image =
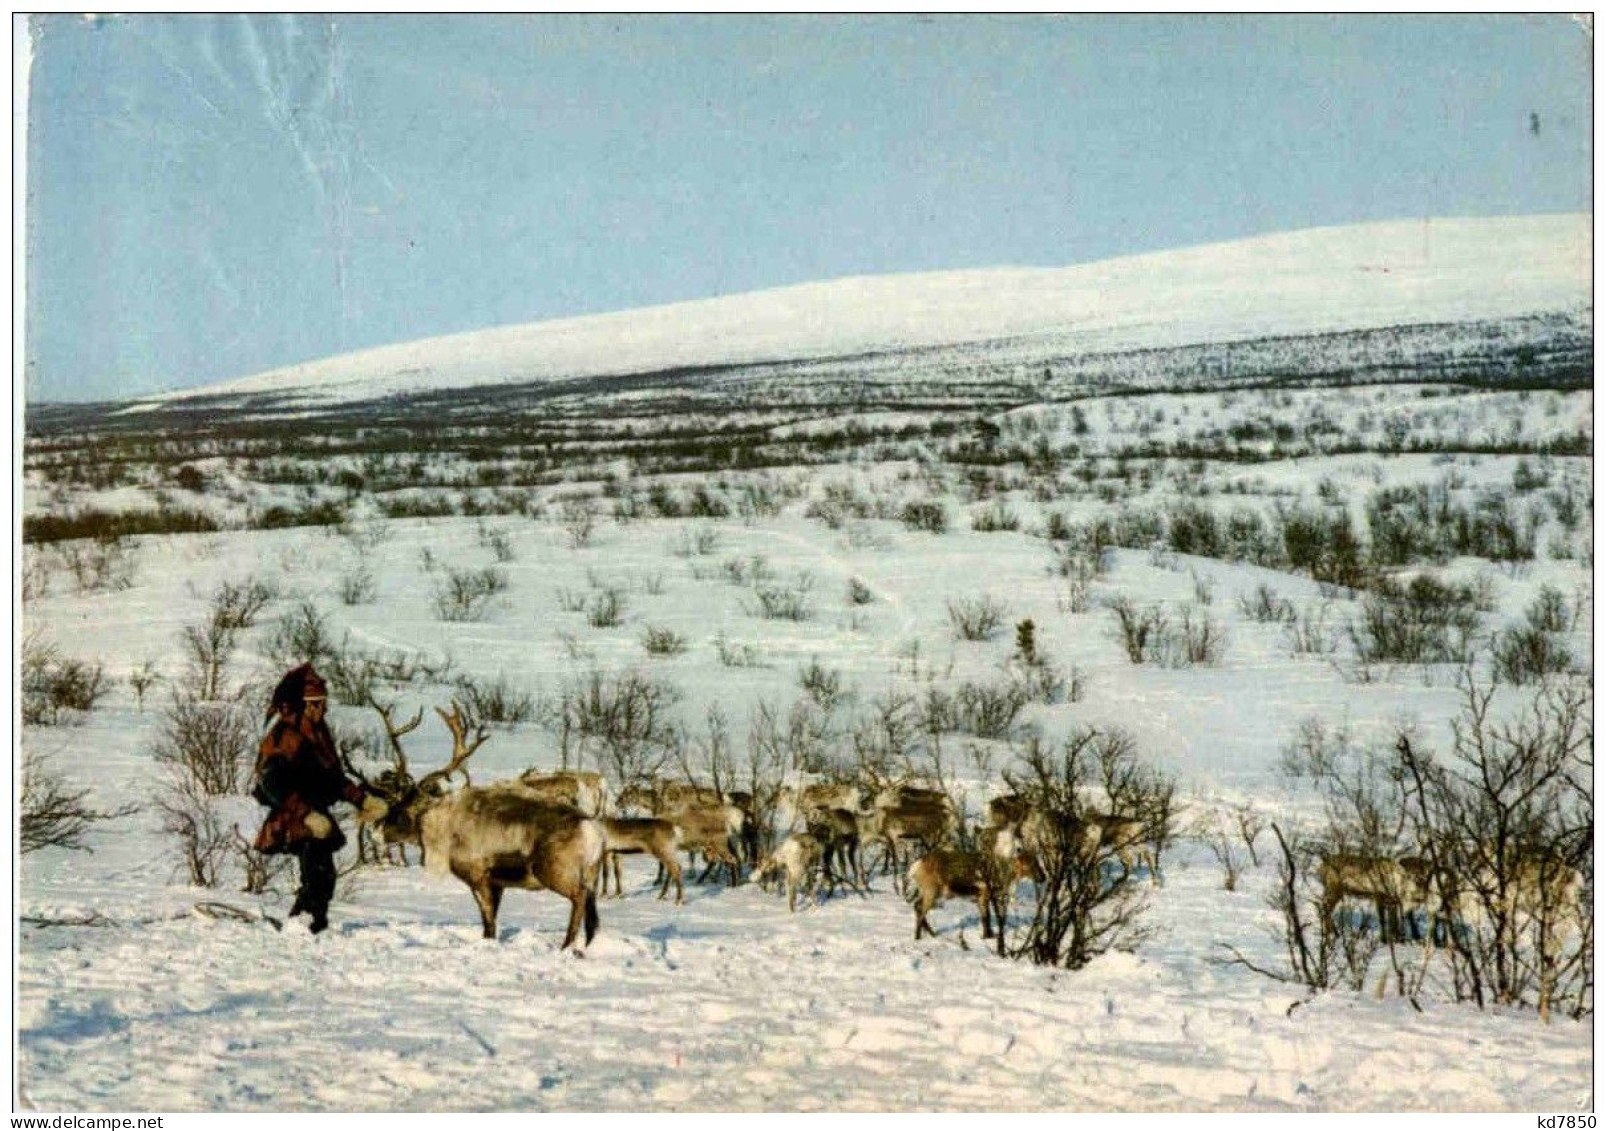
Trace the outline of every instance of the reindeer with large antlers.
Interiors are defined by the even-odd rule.
[[[513,782],[474,788],[471,783],[453,793],[444,793],[444,783],[457,772],[468,776],[463,764],[489,737],[484,726],[472,720],[454,700],[451,713],[435,708],[454,738],[449,764],[414,781],[402,756],[389,781],[365,783],[372,794],[386,800],[386,809],[376,822],[385,840],[420,844],[426,869],[454,875],[470,886],[480,910],[485,939],[497,938],[496,921],[503,891],[510,887],[553,891],[571,901],[571,914],[562,949],[573,945],[583,924],[587,945],[597,930],[596,890],[606,841],[601,825],[573,808],[535,799]],[[417,725],[417,720],[399,730],[391,726],[387,712],[381,710],[399,756],[398,737]]]

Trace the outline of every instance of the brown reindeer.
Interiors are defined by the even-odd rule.
[[[1353,898],[1371,903],[1376,912],[1381,936],[1384,940],[1407,938],[1404,928],[1406,909],[1420,906],[1428,897],[1431,868],[1424,858],[1410,856],[1397,858],[1379,855],[1334,852],[1323,855],[1318,871],[1322,894],[1320,900],[1321,922],[1328,923],[1341,900]]]
[[[813,810],[832,808],[858,810],[861,803],[861,792],[858,786],[849,783],[831,782],[815,782],[804,785],[792,784],[783,786],[776,796],[776,808],[793,823]]]
[[[796,911],[796,898],[800,887],[804,892],[806,902],[814,893],[823,857],[822,845],[809,833],[796,833],[791,835],[764,860],[750,877],[767,889],[768,876],[779,873],[785,876],[789,911]]]
[[[710,803],[687,803],[678,809],[662,813],[663,818],[672,822],[680,831],[680,848],[692,852],[701,852],[708,863],[698,882],[705,880],[714,869],[722,865],[728,869],[729,882],[734,885],[739,877],[740,861],[731,846],[740,841],[743,832],[744,816],[736,807],[718,801]]]
[[[927,918],[929,911],[946,899],[952,897],[974,897],[980,913],[984,940],[994,937],[991,913],[991,866],[981,853],[943,847],[924,855],[909,868],[908,900],[914,905],[916,917],[915,939],[919,940],[924,934],[936,935]],[[1018,855],[1011,858],[1007,874],[1011,885],[1031,875],[1031,866],[1024,856]]]
[[[993,797],[987,804],[987,825],[998,828],[1020,825],[1032,810],[1029,800],[1024,795],[1012,793]]]
[[[939,789],[899,782],[885,787],[878,791],[873,804],[875,808],[882,809],[932,807],[951,807],[951,801],[947,794]]]
[[[470,887],[480,911],[485,939],[497,938],[497,916],[503,891],[509,887],[551,890],[571,901],[571,913],[562,949],[572,946],[583,925],[587,945],[598,928],[595,894],[606,840],[601,825],[573,808],[532,798],[515,783],[465,788],[443,796],[441,786],[486,741],[486,729],[470,720],[454,700],[451,713],[436,709],[453,736],[453,752],[448,765],[415,781],[404,771],[387,789],[365,782],[369,792],[386,803],[376,822],[385,840],[413,842],[422,846],[426,870],[456,876]]]
[[[1157,853],[1152,843],[1148,840],[1144,823],[1134,818],[1089,810],[1082,814],[1084,833],[1084,849],[1091,858],[1101,844],[1109,846],[1118,856],[1128,876],[1132,873],[1135,859],[1147,869],[1152,885],[1157,886],[1161,883]]]
[[[751,794],[721,792],[716,789],[682,781],[648,778],[623,789],[617,798],[619,808],[648,813],[672,823],[680,829],[680,848],[689,852],[701,852],[709,862],[699,880],[705,880],[716,866],[726,865],[732,885],[737,881],[741,849],[754,842],[756,826],[751,817]]]
[[[865,830],[870,838],[883,846],[883,863],[898,875],[899,862],[897,848],[900,842],[913,841],[927,851],[937,848],[952,838],[958,827],[958,818],[945,795],[940,803],[926,802],[877,808],[867,816]]]
[[[547,772],[527,770],[515,781],[533,798],[551,803],[568,805],[592,817],[601,816],[605,811],[607,784],[602,775],[594,772],[567,771]]]
[[[820,844],[822,851],[823,870],[827,883],[833,887],[844,880],[856,891],[862,892],[864,881],[860,851],[861,838],[866,820],[852,810],[834,807],[808,809],[804,814],[805,826],[808,834]]]
[[[601,818],[600,822],[605,834],[607,859],[612,861],[615,897],[623,897],[619,856],[629,854],[650,854],[658,860],[664,876],[658,898],[665,899],[671,881],[676,889],[676,905],[684,903],[682,872],[677,856],[680,845],[680,831],[672,822],[659,818]],[[605,865],[602,878],[602,894],[606,896],[608,872]]]

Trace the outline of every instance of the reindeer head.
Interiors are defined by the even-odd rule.
[[[373,780],[366,779],[347,762],[347,768],[360,782],[368,794],[382,801],[385,810],[372,820],[386,843],[420,843],[423,815],[447,794],[446,785],[451,776],[461,770],[466,783],[471,784],[464,763],[488,737],[484,726],[466,714],[454,699],[451,714],[437,707],[436,711],[453,735],[453,753],[447,765],[416,779],[412,775],[399,741],[401,737],[417,727],[422,719],[422,707],[410,722],[397,727],[390,718],[393,707],[370,702],[383,720],[393,756],[393,765]]]

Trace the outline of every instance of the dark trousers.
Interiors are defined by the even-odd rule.
[[[327,913],[336,885],[335,848],[327,841],[308,841],[296,851],[299,863],[300,883],[292,912],[305,911],[311,915],[311,929],[315,933],[327,927]]]

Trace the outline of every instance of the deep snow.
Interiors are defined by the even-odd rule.
[[[1455,1110],[1580,1111],[1591,1101],[1591,1026],[1430,1002],[1420,1015],[1402,1000],[1336,992],[1289,1012],[1301,992],[1218,960],[1226,943],[1273,964],[1281,950],[1263,896],[1275,873],[1263,866],[1229,894],[1203,845],[1185,837],[1163,862],[1166,883],[1150,893],[1155,938],[1131,955],[1110,954],[1075,974],[1009,963],[956,942],[978,943],[974,909],[950,902],[933,915],[941,938],[913,942],[913,915],[882,877],[871,897],[840,896],[796,916],[754,888],[693,887],[682,909],[649,898],[650,865],[629,863],[630,898],[602,905],[602,932],[583,958],[556,952],[567,905],[549,894],[513,892],[503,905],[501,941],[484,943],[467,889],[414,868],[362,871],[339,895],[329,935],[197,915],[195,904],[218,899],[253,916],[282,914],[288,899],[189,889],[174,878],[171,850],[150,811],[96,829],[93,855],[46,850],[23,859],[17,909],[24,918],[103,921],[97,926],[20,926],[17,998],[19,1102],[48,1110],[716,1109]],[[1216,581],[1215,609],[1233,633],[1221,667],[1175,671],[1128,665],[1108,635],[1107,612],[1061,613],[1039,540],[1016,534],[914,534],[887,522],[866,542],[789,515],[756,524],[714,523],[719,547],[707,560],[673,556],[677,521],[603,527],[590,548],[569,549],[560,530],[519,519],[494,520],[514,541],[510,589],[483,623],[443,624],[431,612],[420,550],[463,564],[483,558],[472,519],[393,521],[366,556],[381,586],[376,603],[346,608],[329,596],[334,577],[359,553],[353,542],[304,530],[145,539],[133,588],[79,596],[66,587],[29,605],[27,623],[120,676],[148,657],[177,675],[176,633],[199,618],[217,581],[255,575],[280,586],[238,674],[273,674],[259,647],[272,621],[302,595],[314,595],[355,642],[447,652],[478,678],[504,673],[529,691],[551,691],[578,669],[560,635],[578,638],[603,670],[641,664],[687,691],[680,717],[694,724],[709,701],[724,705],[740,742],[744,714],[759,697],[790,703],[798,669],[814,655],[845,672],[863,700],[906,678],[910,641],[921,641],[921,662],[962,676],[992,673],[1009,645],[953,642],[943,602],[988,591],[1037,621],[1045,650],[1088,674],[1086,700],[1037,711],[1051,735],[1073,723],[1126,726],[1146,761],[1176,775],[1190,812],[1241,799],[1292,820],[1311,803],[1273,769],[1281,746],[1305,714],[1350,721],[1364,738],[1407,716],[1441,739],[1455,700],[1446,672],[1349,685],[1323,660],[1288,658],[1275,629],[1242,620],[1233,599],[1265,579],[1304,606],[1320,598],[1309,581],[1198,559],[1156,567],[1143,552],[1122,551],[1100,590],[1174,602],[1192,594],[1190,568]],[[22,739],[106,806],[149,798],[157,778],[148,754],[160,715],[121,686],[78,726],[28,729]],[[801,625],[759,620],[743,611],[740,590],[692,568],[762,552],[781,576],[812,569],[819,613]],[[633,615],[622,629],[592,631],[556,601],[560,588],[585,588],[587,570],[628,587]],[[529,724],[494,736],[476,757],[478,782],[556,759],[551,736]],[[1572,584],[1579,567],[1552,562],[1498,583],[1502,613],[1516,615],[1542,579]],[[760,646],[769,668],[722,669],[708,640],[718,630]],[[648,663],[639,644],[644,624],[665,624],[690,635],[687,655]],[[445,735],[433,718],[408,743],[417,767],[444,761]],[[841,593],[846,576],[862,576],[880,598],[854,623]],[[403,709],[445,701],[447,688],[402,691]],[[371,727],[363,710],[336,707],[336,727]],[[229,811],[249,832],[260,811],[240,797]]]

